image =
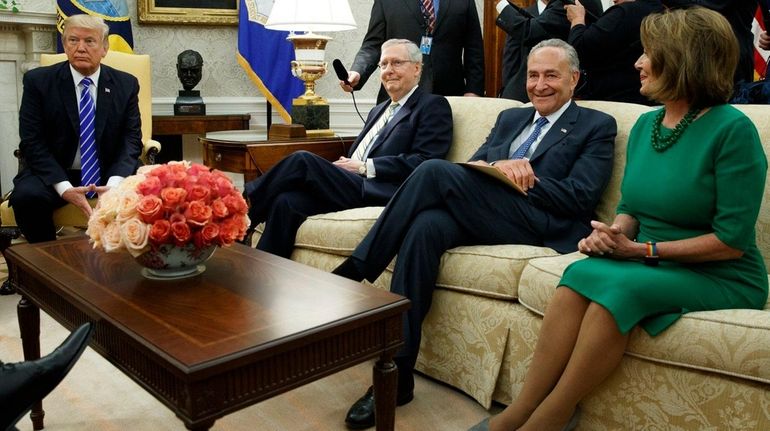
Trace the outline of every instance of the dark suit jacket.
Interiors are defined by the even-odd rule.
[[[518,71],[522,57],[520,52],[521,46],[520,40],[514,38],[508,33],[506,37],[502,55],[502,85],[504,86],[514,75]],[[535,17],[540,15],[537,2],[523,9],[524,11]],[[502,86],[498,92],[497,96],[501,95],[503,88]]]
[[[530,164],[539,180],[533,188],[528,191],[527,198],[531,205],[544,211],[549,216],[548,229],[543,235],[544,245],[559,250],[574,250],[578,240],[590,232],[590,220],[595,217],[595,209],[608,182],[612,171],[615,138],[617,131],[616,121],[610,116],[595,110],[579,107],[573,102],[543,137],[530,160]],[[486,141],[470,159],[490,162],[507,159],[511,143],[533,119],[534,107],[509,109],[500,113],[495,125]]]
[[[754,78],[754,37],[752,31],[752,24],[758,4],[757,0],[664,0],[663,4],[671,8],[694,6],[702,6],[719,12],[728,20],[737,38],[740,52],[739,63],[734,77],[735,82],[752,82]]]
[[[20,149],[26,166],[18,173],[16,180],[31,175],[38,176],[47,186],[68,180],[66,170],[71,166],[79,144],[79,126],[78,103],[69,65],[67,61],[53,65],[34,69],[25,74],[23,80],[24,89],[20,111]],[[96,124],[95,128],[97,152],[100,161],[101,183],[105,184],[111,176],[128,176],[136,171],[142,148],[140,115],[138,107],[138,96],[139,86],[136,77],[101,64],[96,105]]]
[[[431,54],[423,56],[423,70],[419,84],[424,91],[445,96],[460,96],[467,92],[484,95],[484,62],[482,34],[478,15],[474,0],[441,0],[438,12],[433,38]],[[425,34],[425,20],[422,13],[419,0],[375,0],[372,9],[367,33],[350,69],[357,72],[362,76],[356,89],[361,88],[376,69],[380,58],[381,46],[385,41],[393,38],[408,39],[420,46],[421,37]],[[378,102],[386,100],[387,95],[382,87],[378,96]]]
[[[570,24],[566,17],[563,0],[551,0],[540,15],[533,17],[513,4],[506,6],[498,16],[496,22],[497,26],[506,32],[513,41],[511,43],[518,42],[519,46],[518,51],[521,57],[517,62],[513,60],[514,64],[518,64],[518,70],[514,71],[512,76],[504,85],[501,97],[524,101],[529,101],[526,91],[526,77],[527,57],[531,48],[539,42],[547,39],[556,38],[566,41],[570,30]],[[595,21],[591,16],[599,17],[603,11],[599,0],[586,0],[581,2],[587,10],[586,19],[588,23]]]
[[[595,23],[588,25],[578,25],[571,28],[568,41],[577,51],[584,74],[575,95],[582,99],[618,101],[645,104],[653,103],[639,93],[640,87],[639,73],[633,66],[643,51],[640,39],[640,27],[642,19],[652,13],[661,12],[664,8],[660,0],[635,0],[610,7]]]
[[[406,102],[380,132],[377,138],[371,145],[368,155],[375,165],[376,178],[367,178],[363,183],[363,196],[387,201],[401,184],[419,164],[426,160],[434,158],[443,158],[449,150],[452,139],[452,113],[448,101],[443,97],[428,93],[418,87]],[[390,102],[383,102],[370,111],[365,126],[351,147],[349,156],[353,154],[358,145],[375,123],[381,114],[388,106]]]

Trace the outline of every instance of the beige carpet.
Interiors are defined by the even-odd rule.
[[[186,430],[181,421],[168,409],[91,349],[87,349],[65,380],[44,401],[46,430],[53,431],[143,431]],[[224,417],[214,424],[213,430],[286,431],[319,430],[345,430],[344,417],[348,408],[365,390],[370,383],[372,363],[365,363]],[[417,376],[414,402],[397,409],[396,429],[400,431],[465,430],[489,414],[477,402],[461,392],[425,377]],[[23,358],[15,309],[19,296],[0,296],[0,359],[6,362],[19,362]],[[41,351],[45,355],[58,345],[67,335],[66,329],[41,312]],[[17,426],[20,431],[32,430],[31,421],[24,417]],[[7,271],[3,260],[0,266],[0,277],[6,278]],[[499,406],[492,409],[499,412]]]

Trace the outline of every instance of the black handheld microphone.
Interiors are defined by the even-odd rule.
[[[346,69],[342,63],[339,59],[334,59],[332,64],[336,74],[339,80],[344,82],[345,84],[349,86],[351,85],[348,79],[348,73]]]

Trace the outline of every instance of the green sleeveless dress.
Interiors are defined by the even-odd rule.
[[[763,309],[768,293],[767,271],[755,241],[755,226],[765,184],[767,162],[755,126],[744,114],[729,105],[719,105],[712,108],[689,126],[677,142],[663,152],[653,150],[651,136],[656,111],[642,115],[631,131],[627,149],[627,161],[617,213],[631,215],[639,221],[638,241],[666,242],[713,233],[724,243],[745,253],[741,258],[726,261],[685,264],[661,260],[659,266],[648,266],[641,261],[591,257],[574,263],[566,269],[560,283],[603,306],[612,314],[621,332],[626,333],[639,324],[653,337],[672,324],[685,312],[737,308]],[[663,137],[672,132],[664,128],[661,132]]]

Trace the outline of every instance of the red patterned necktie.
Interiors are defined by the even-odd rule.
[[[436,22],[436,17],[433,4],[433,0],[422,0],[422,4],[423,10],[427,20],[427,34],[432,35],[434,31]]]

